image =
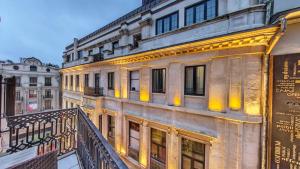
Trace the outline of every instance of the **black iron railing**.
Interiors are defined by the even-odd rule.
[[[7,150],[8,153],[12,153],[26,149],[34,146],[38,146],[38,154],[43,154],[54,151],[57,151],[58,157],[71,151],[76,150],[84,168],[119,169],[127,169],[127,167],[119,157],[112,147],[104,138],[94,124],[88,118],[84,112],[79,108],[74,108],[72,109],[68,109],[45,112],[34,114],[7,117],[9,131],[9,146]]]
[[[103,88],[101,87],[93,88],[95,87],[85,87],[84,90],[84,95],[97,97],[102,96],[104,95],[103,90]]]

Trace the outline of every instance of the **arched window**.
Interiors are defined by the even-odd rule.
[[[19,66],[15,66],[17,65],[13,66],[14,71],[15,70],[19,70]]]
[[[30,66],[30,71],[37,71],[37,66],[33,65]]]

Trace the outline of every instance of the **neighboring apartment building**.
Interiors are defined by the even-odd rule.
[[[5,80],[5,78],[15,77],[15,83],[16,87],[14,95],[15,95],[15,114],[18,115],[22,114],[33,113],[42,111],[55,109],[59,109],[59,85],[60,81],[59,72],[59,68],[55,66],[48,64],[44,64],[39,60],[33,57],[27,58],[21,58],[19,63],[14,63],[10,61],[0,62],[0,68],[1,74]],[[3,91],[3,97],[5,94]]]
[[[192,168],[203,169],[255,169],[264,168],[266,155],[266,141],[268,82],[268,57],[278,40],[277,35],[282,33],[284,23],[267,26],[267,7],[271,4],[258,0],[144,0],[142,6],[111,23],[80,39],[74,39],[74,43],[66,47],[63,57],[64,61],[62,70],[63,108],[82,106],[87,114],[114,148],[123,156],[128,165],[145,168],[158,169],[188,169]]]

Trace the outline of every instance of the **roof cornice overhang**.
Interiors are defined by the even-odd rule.
[[[160,59],[160,58],[171,57],[181,55],[192,54],[220,50],[237,48],[246,47],[263,46],[268,47],[272,38],[280,28],[278,25],[272,25],[272,26],[249,30],[215,37],[196,41],[179,44],[172,46],[167,47],[143,52],[109,59],[102,61],[85,64],[75,66],[61,69],[62,73],[66,72],[70,72],[83,70],[89,68],[106,65],[122,65],[132,63],[142,62]]]

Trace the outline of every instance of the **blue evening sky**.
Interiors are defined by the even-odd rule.
[[[0,15],[1,19],[0,26],[0,60],[4,60],[9,59],[18,62],[20,57],[26,57],[33,56],[39,58],[43,62],[47,63],[49,62],[61,66],[62,60],[62,55],[65,47],[72,42],[74,37],[80,38],[105,25],[141,5],[141,0],[0,0]]]

